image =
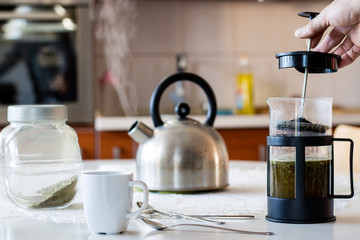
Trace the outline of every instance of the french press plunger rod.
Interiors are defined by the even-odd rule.
[[[308,73],[308,67],[305,67],[304,77],[303,90],[302,94],[302,98],[305,98],[306,94],[307,85]],[[310,21],[315,17],[319,14],[318,13],[310,12],[301,12],[297,15],[304,17],[308,17]],[[312,39],[310,38],[309,37],[308,42],[307,51],[310,52],[311,48],[311,43]]]

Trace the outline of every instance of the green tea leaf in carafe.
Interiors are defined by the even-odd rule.
[[[288,121],[283,121],[278,123],[276,127],[278,130],[294,132],[299,132],[303,134],[307,134],[305,133],[312,134],[316,133],[320,134],[324,134],[330,127],[325,125],[313,123],[302,117]]]

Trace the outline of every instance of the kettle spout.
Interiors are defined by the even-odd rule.
[[[153,136],[153,130],[140,121],[136,121],[131,127],[129,130],[128,135],[133,138],[132,139],[140,144],[144,143],[145,142]]]

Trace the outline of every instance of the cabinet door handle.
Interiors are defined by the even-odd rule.
[[[84,159],[84,155],[86,150],[85,149],[85,148],[80,146],[80,152],[82,159]]]
[[[112,158],[115,159],[120,159],[122,154],[122,150],[120,146],[113,146],[112,149]]]
[[[266,146],[262,144],[258,145],[258,152],[259,160],[262,161],[266,161]]]

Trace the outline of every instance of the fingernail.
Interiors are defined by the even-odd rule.
[[[304,33],[304,29],[302,28],[300,28],[295,31],[295,36],[297,37],[301,37]]]

